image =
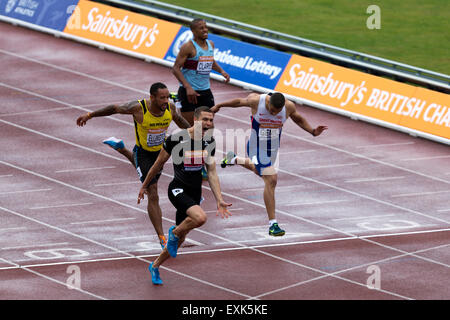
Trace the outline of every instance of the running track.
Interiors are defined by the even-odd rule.
[[[134,130],[129,116],[93,119],[83,129],[76,126],[75,119],[82,113],[113,103],[127,102],[148,96],[149,84],[158,81],[166,83],[171,90],[177,90],[177,83],[168,68],[2,23],[0,29],[1,106],[0,111],[0,299],[159,299],[216,300],[389,299],[450,299],[450,275],[450,152],[447,146],[307,107],[299,109],[312,125],[327,124],[330,130],[315,139],[288,121],[283,132],[277,193],[277,218],[288,234],[280,239],[267,236],[267,220],[262,197],[263,180],[238,167],[218,170],[225,199],[233,204],[233,216],[225,221],[216,216],[211,190],[204,183],[204,208],[209,214],[208,223],[192,232],[177,258],[169,260],[161,270],[164,286],[152,286],[147,266],[160,251],[144,205],[136,205],[139,184],[135,171],[125,159],[100,142],[105,138],[113,135],[124,139],[128,148],[134,145]],[[249,128],[249,111],[224,109],[215,117],[217,130]],[[174,172],[168,163],[158,185],[166,232],[174,220],[174,212],[165,192]],[[217,102],[247,95],[246,90],[214,81],[212,87]],[[71,289],[67,286],[77,274],[79,288]],[[218,149],[218,158],[227,150]]]

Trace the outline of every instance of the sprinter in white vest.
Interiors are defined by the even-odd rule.
[[[240,98],[229,100],[214,106],[210,111],[218,112],[221,107],[250,107],[252,115],[251,120],[252,128],[250,138],[247,144],[247,150],[248,158],[238,157],[233,151],[229,151],[220,165],[224,168],[227,166],[238,164],[254,172],[264,180],[265,186],[263,196],[269,220],[269,235],[276,236],[283,236],[286,232],[280,228],[275,217],[275,189],[277,182],[277,174],[275,165],[278,153],[283,125],[286,120],[290,118],[301,128],[314,136],[320,135],[328,127],[322,125],[313,129],[304,117],[301,116],[297,111],[294,103],[285,99],[283,94],[278,92],[271,94],[256,94],[252,93],[245,98]]]

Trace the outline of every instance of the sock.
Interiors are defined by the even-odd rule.
[[[269,224],[270,228],[274,223],[277,223],[277,220],[275,219],[271,219],[273,220],[269,220]]]

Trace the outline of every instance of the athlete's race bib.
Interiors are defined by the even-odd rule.
[[[197,67],[197,73],[200,74],[208,74],[211,72],[214,60],[214,57],[212,56],[200,56],[199,59]]]
[[[278,139],[280,133],[280,129],[278,128],[259,128],[259,130],[258,135],[260,140],[269,140]]]
[[[164,143],[164,141],[166,133],[166,129],[165,128],[163,129],[150,129],[147,134],[147,146],[150,147],[158,146]]]

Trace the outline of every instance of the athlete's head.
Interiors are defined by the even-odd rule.
[[[190,28],[194,36],[194,38],[197,38],[202,40],[206,40],[208,37],[208,28],[206,24],[206,20],[197,18],[193,20],[192,20],[190,24]]]
[[[202,106],[195,109],[193,117],[194,119],[194,129],[199,132],[201,129],[202,136],[210,129],[214,129],[214,122],[213,124],[214,117],[214,113],[210,111],[210,107]]]
[[[270,97],[269,102],[269,112],[273,114],[276,114],[281,111],[281,110],[285,104],[285,98],[283,94],[278,92],[274,92]]]
[[[169,91],[166,85],[160,82],[159,82],[152,84],[150,88],[151,101],[153,106],[154,106],[161,111],[164,111],[167,107],[169,99]]]

